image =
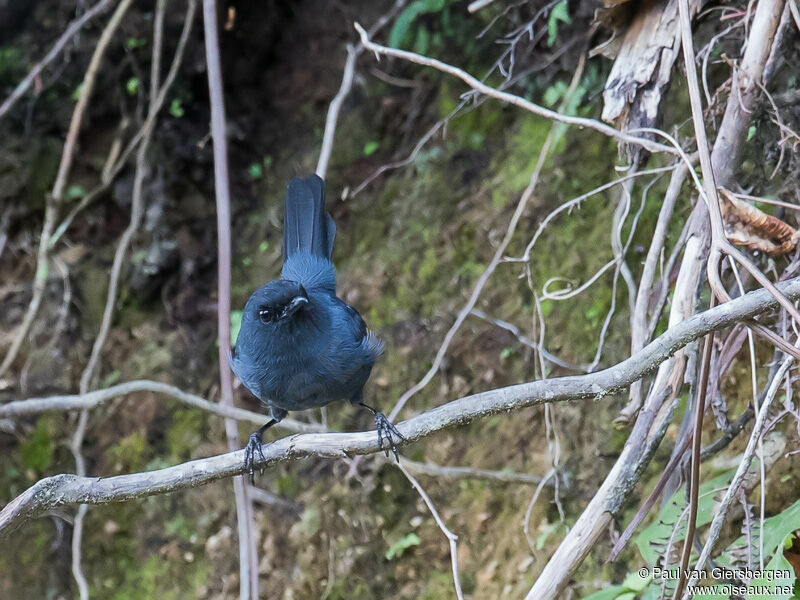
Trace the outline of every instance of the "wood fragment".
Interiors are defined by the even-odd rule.
[[[677,0],[670,0],[666,3],[655,0],[644,0],[640,2],[620,2],[616,0],[605,0],[606,10],[598,12],[596,20],[613,31],[611,39],[592,50],[592,54],[602,54],[615,60],[605,85],[603,94],[604,104],[602,119],[608,122],[617,124],[623,130],[658,126],[660,102],[670,80],[672,68],[680,52],[680,36]],[[640,163],[645,156],[640,148],[624,143],[623,147],[631,164]],[[692,15],[696,14],[706,0],[690,0],[690,10]]]

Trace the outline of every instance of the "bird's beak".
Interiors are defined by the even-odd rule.
[[[291,302],[286,309],[283,318],[289,317],[295,313],[310,302],[306,296],[296,296]]]

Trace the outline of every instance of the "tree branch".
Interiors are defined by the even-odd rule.
[[[49,412],[57,412],[87,409],[96,407],[114,398],[132,393],[146,391],[162,394],[173,398],[183,403],[222,417],[263,425],[265,418],[264,414],[211,402],[199,396],[186,392],[175,386],[151,380],[134,380],[84,394],[55,396],[17,400],[0,406],[0,418],[11,418]],[[305,423],[287,417],[275,426],[293,432],[322,432],[326,430],[320,425]]]
[[[214,165],[214,183],[216,200],[218,297],[217,301],[218,333],[218,363],[220,382],[220,404],[230,408],[234,407],[233,396],[233,378],[229,363],[231,331],[230,317],[231,309],[231,224],[230,193],[227,148],[227,132],[220,48],[217,27],[217,6],[215,0],[203,0],[203,15],[206,61],[210,102]],[[259,597],[258,584],[258,566],[256,540],[258,532],[253,519],[253,509],[244,477],[238,477],[233,480],[239,545],[240,600],[255,600]],[[228,448],[232,451],[240,447],[238,424],[234,419],[225,419],[225,426]]]
[[[745,295],[696,315],[674,326],[635,355],[605,370],[593,373],[524,383],[487,391],[455,400],[404,421],[397,426],[407,443],[426,437],[440,430],[468,423],[482,417],[544,403],[594,398],[599,399],[623,389],[657,367],[660,363],[691,342],[708,333],[761,314],[775,307],[778,301],[767,291],[762,289]],[[77,503],[100,504],[123,501],[195,487],[244,473],[244,450],[239,450],[158,470],[105,478],[63,474],[42,479],[0,510],[0,536],[4,536],[14,529],[58,506]],[[267,467],[283,462],[309,457],[341,458],[380,452],[374,432],[292,435],[263,446],[264,458],[257,466]],[[800,299],[800,277],[779,284],[779,289],[791,299]]]

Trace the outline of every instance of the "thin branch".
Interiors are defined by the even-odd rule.
[[[507,484],[517,484],[535,486],[541,485],[545,478],[540,476],[508,471],[501,471],[454,466],[446,466],[429,463],[424,463],[402,458],[401,463],[407,470],[418,475],[422,475],[439,478],[456,480],[461,479],[475,479]],[[554,486],[555,482],[550,478],[542,485]]]
[[[599,490],[543,569],[528,594],[529,600],[548,600],[557,596],[567,583],[570,576],[581,563],[609,522],[609,502],[617,511],[633,489],[627,482],[630,470],[639,468],[649,460],[630,455],[623,450],[623,454],[609,473]],[[739,163],[744,137],[752,118],[752,109],[755,104],[757,87],[751,84],[763,72],[768,57],[763,51],[764,46],[774,46],[775,21],[758,16],[753,23],[740,69],[741,93],[730,95],[711,155],[713,168],[718,184],[728,186]],[[669,319],[670,328],[691,318],[695,310],[697,293],[701,282],[711,237],[708,221],[708,210],[704,202],[697,202],[688,220],[682,260],[674,290]],[[686,362],[682,351],[659,368],[645,403],[645,409],[639,413],[634,432],[642,418],[653,418],[646,414],[654,399],[659,399],[683,382]],[[762,2],[757,5],[756,12],[768,11],[780,18],[781,8],[773,3]]]
[[[496,89],[483,83],[479,80],[461,69],[431,58],[412,52],[382,46],[371,41],[367,33],[360,24],[355,22],[354,26],[360,35],[363,46],[377,55],[393,56],[419,65],[431,67],[460,79],[477,92],[509,103],[542,117],[570,125],[592,129],[609,136],[631,144],[638,144],[653,152],[664,152],[670,154],[676,153],[672,147],[658,143],[620,131],[594,119],[566,115],[535,104],[519,96]]]
[[[797,0],[788,0],[789,5],[792,17],[798,30],[800,30],[800,10],[797,5]]]
[[[40,74],[62,51],[68,42],[85,26],[101,13],[108,9],[114,0],[100,0],[78,18],[72,21],[42,60],[33,67],[28,74],[15,88],[6,100],[0,106],[0,119],[2,119],[16,103],[24,95]]]
[[[553,123],[541,148],[527,187],[523,192],[510,219],[503,238],[494,253],[491,260],[478,279],[466,304],[462,307],[453,324],[447,332],[430,368],[420,380],[400,397],[389,415],[390,420],[395,419],[410,398],[425,387],[433,378],[438,371],[441,364],[451,343],[461,326],[475,306],[484,288],[496,268],[503,260],[504,254],[514,235],[517,226],[538,183],[540,174],[543,168],[556,132],[556,127]],[[578,84],[585,60],[585,52],[570,86],[560,106],[564,109]],[[362,44],[366,34],[357,24],[357,27],[362,34]]]
[[[521,333],[517,326],[509,322],[491,317],[479,309],[473,308],[470,312],[471,315],[483,320],[509,332],[522,344],[540,353],[545,360],[563,368],[569,370],[585,373],[590,371],[589,365],[580,365],[572,364],[563,360],[550,352],[540,344]]]
[[[73,532],[71,546],[71,571],[78,587],[81,600],[88,600],[89,596],[88,584],[82,571],[81,560],[81,549],[83,533],[83,522],[87,509],[87,505],[80,505],[73,522]],[[91,357],[82,375],[80,385],[82,393],[88,391],[88,384],[94,370],[98,356],[98,342],[101,347],[110,324],[109,303],[113,307],[116,297],[116,287],[114,269],[112,268],[107,304],[100,333],[95,341]],[[100,59],[118,26],[131,4],[130,0],[122,0],[104,31],[92,61],[95,65],[95,74],[99,66]],[[88,413],[85,411],[80,414],[77,426],[69,445],[76,462],[76,470],[79,475],[85,475],[85,462],[82,455],[81,447],[88,420]],[[56,211],[59,207],[71,163],[71,156],[67,162],[62,161],[48,208],[53,207]],[[54,224],[55,212],[46,211],[45,225],[40,242],[42,252],[40,265],[47,263],[49,246],[48,240]],[[81,121],[73,120],[70,127],[70,133],[76,141]],[[114,267],[121,268],[121,259],[118,246]],[[88,103],[88,97],[82,90],[78,105],[85,99],[84,110]],[[135,206],[136,200],[134,196],[132,213],[136,212]],[[103,49],[99,51],[102,41],[106,41]],[[45,279],[41,284],[44,289]],[[37,268],[37,281],[39,273]]]
[[[713,332],[705,337],[697,391],[694,410],[694,421],[692,437],[691,474],[687,485],[689,496],[688,505],[689,509],[686,534],[681,554],[681,560],[678,580],[674,598],[679,598],[684,586],[696,529],[696,521],[698,508],[700,477],[700,466],[702,443],[702,435],[703,419],[706,407],[706,401],[714,337]],[[712,294],[710,302],[712,308],[715,304],[715,298]]]
[[[749,258],[733,246],[725,235],[715,175],[705,130],[700,89],[695,66],[695,56],[693,46],[690,11],[687,0],[679,0],[680,25],[682,44],[692,116],[703,178],[703,188],[706,194],[700,193],[707,205],[711,222],[712,242],[711,260],[707,264],[709,284],[720,301],[727,301],[728,296],[718,278],[719,258],[722,253],[729,255],[742,265],[761,285],[776,295],[781,304],[798,324],[800,324],[800,312],[791,302],[780,296],[774,286]],[[775,2],[781,7],[781,11],[773,13],[770,6],[760,6],[756,13],[755,19],[775,21],[772,24],[773,36],[779,22],[782,10],[782,2]],[[771,43],[762,43],[758,46],[765,62],[771,48]],[[738,92],[739,78],[734,74],[732,93]],[[749,83],[757,88],[760,73]]]
[[[658,219],[643,267],[634,307],[631,316],[631,353],[637,352],[650,338],[647,321],[649,303],[655,275],[657,263],[665,244],[676,202],[683,184],[687,175],[688,167],[684,164],[679,164],[673,172],[663,200]],[[631,386],[629,401],[620,413],[620,420],[629,421],[642,405],[641,390],[641,381]]]
[[[408,444],[444,429],[466,424],[479,418],[550,402],[586,399],[599,399],[622,390],[691,342],[708,333],[773,309],[778,303],[766,290],[757,290],[676,324],[634,356],[600,372],[530,382],[492,390],[455,400],[413,417],[396,425]],[[240,450],[153,471],[112,477],[82,477],[74,475],[58,475],[42,479],[0,510],[0,536],[55,507],[75,503],[105,504],[195,487],[244,473],[244,451]],[[301,434],[286,437],[263,446],[265,459],[257,466],[267,467],[283,462],[309,457],[343,458],[358,454],[372,454],[381,451],[373,431],[356,433]],[[800,299],[800,277],[778,284],[781,291],[792,299]]]
[[[709,530],[707,539],[697,560],[696,569],[703,569],[718,540],[729,509],[750,467],[763,432],[770,407],[776,396],[783,379],[794,361],[794,357],[790,356],[785,358],[774,377],[759,411],[746,448],[735,474],[721,502],[716,508]],[[689,588],[696,583],[696,578],[692,577],[688,584]],[[688,598],[688,593],[682,597]],[[800,340],[797,345],[800,346]]]
[[[325,179],[328,165],[332,151],[335,133],[342,104],[351,91],[354,78],[356,61],[363,51],[364,47],[359,43],[358,45],[346,44],[347,55],[340,87],[330,104],[327,114],[320,154],[315,172],[320,178]],[[380,17],[370,30],[370,35],[373,35],[385,26],[399,11],[405,4],[407,0],[396,0],[390,11]]]
[[[348,43],[347,48],[347,56],[340,88],[329,106],[319,158],[315,172],[320,178],[325,179],[328,165],[331,155],[338,118],[341,107],[345,99],[351,90],[354,76],[356,60],[361,52],[361,45],[357,48]]]
[[[460,583],[457,554],[457,543],[458,537],[451,531],[447,527],[430,498],[419,483],[403,465],[398,463],[397,466],[420,495],[433,516],[436,523],[448,540],[450,548],[451,562],[455,589],[458,600],[463,600],[463,594]]]
[[[90,409],[118,397],[137,392],[153,392],[173,398],[183,403],[224,418],[229,418],[262,426],[265,418],[264,414],[211,402],[199,396],[186,392],[175,386],[151,380],[134,380],[84,394],[55,396],[17,400],[4,404],[0,404],[0,418],[11,418],[50,412],[57,412]],[[275,426],[291,432],[324,432],[322,426],[286,418]]]
[[[231,269],[231,235],[230,196],[227,153],[226,121],[221,61],[217,28],[217,10],[215,0],[203,0],[203,14],[206,58],[211,114],[211,130],[213,145],[217,224],[218,265],[218,352],[221,404],[233,408],[233,379],[229,364],[231,295],[230,291]],[[253,525],[253,509],[243,477],[235,477],[234,482],[239,548],[240,600],[258,599],[258,566],[256,544],[257,529]],[[229,450],[234,450],[240,447],[237,421],[226,418],[225,427]]]

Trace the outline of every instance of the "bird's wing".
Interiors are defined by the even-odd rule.
[[[364,320],[356,309],[340,300],[344,306],[347,313],[350,319],[353,330],[355,342],[375,360],[384,351],[384,344],[373,332],[368,329]]]

